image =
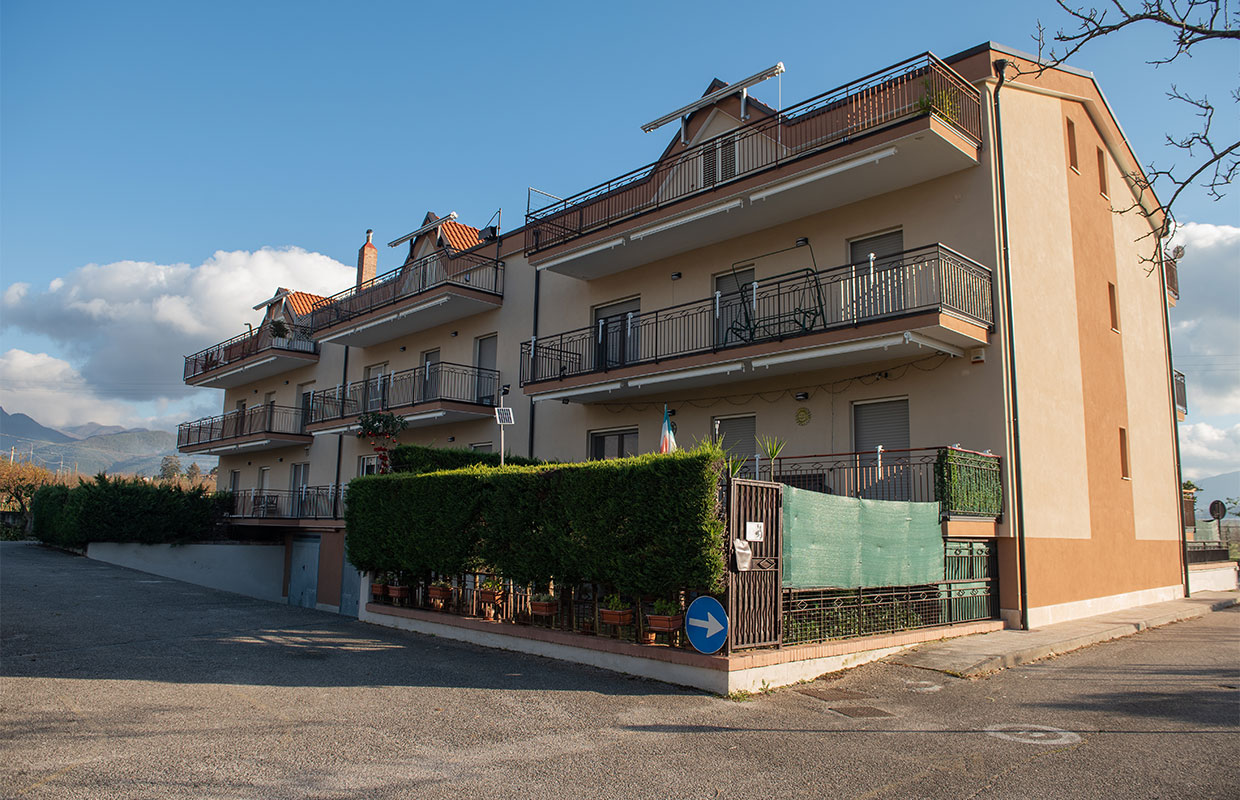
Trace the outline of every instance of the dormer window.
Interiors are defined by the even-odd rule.
[[[709,186],[735,178],[737,173],[736,140],[735,136],[726,136],[704,147],[702,154],[702,187]]]

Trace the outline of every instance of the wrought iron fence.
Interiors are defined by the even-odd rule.
[[[285,336],[274,336],[269,323],[255,330],[242,334],[186,357],[184,365],[184,381],[237,362],[266,350],[282,350],[300,353],[318,354],[318,344],[310,338],[310,330],[307,326],[285,325]]]
[[[1191,564],[1230,560],[1230,553],[1228,545],[1224,542],[1218,541],[1191,541],[1186,543],[1187,563]]]
[[[499,296],[503,295],[503,263],[495,259],[472,253],[449,254],[445,249],[438,251],[330,297],[319,300],[312,306],[308,322],[310,330],[316,333],[330,326],[348,321],[377,309],[426,292],[443,285],[453,285]]]
[[[521,344],[521,385],[579,375],[824,332],[889,317],[942,309],[990,326],[993,321],[990,270],[941,244],[908,250],[892,257],[815,272],[808,268],[753,283],[736,292],[651,311],[602,320],[590,326]]]
[[[345,386],[311,393],[307,399],[308,424],[355,416],[364,412],[381,411],[444,400],[494,407],[498,401],[501,375],[497,370],[446,362],[437,362],[412,369],[373,377],[367,380],[352,382]]]
[[[177,447],[182,448],[256,434],[304,434],[302,409],[272,404],[266,404],[178,425]]]
[[[258,519],[268,518],[279,519],[331,519],[340,517],[343,510],[337,505],[337,497],[343,497],[342,491],[335,485],[320,486],[306,486],[291,490],[250,489],[233,492],[231,516],[235,518]]]
[[[1174,369],[1173,374],[1173,388],[1174,400],[1177,411],[1183,414],[1187,414],[1188,410],[1186,392],[1186,381],[1184,373]]]
[[[1177,301],[1179,297],[1178,276],[1178,265],[1177,260],[1169,258],[1165,258],[1163,263],[1166,279],[1167,290]]]
[[[563,200],[527,213],[525,251],[532,253],[558,245],[593,231],[786,163],[819,153],[868,133],[920,116],[933,115],[976,144],[981,142],[980,93],[949,66],[928,52],[799,103],[771,117],[766,117],[625,174]]]
[[[986,542],[946,542],[944,582],[921,586],[844,589],[785,589],[783,593],[783,640],[786,645],[811,643],[992,619],[997,611],[993,577],[993,548]]]

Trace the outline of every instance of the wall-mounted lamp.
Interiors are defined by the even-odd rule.
[[[284,385],[288,385],[290,381],[286,380],[284,381]]]
[[[671,275],[671,280],[676,281],[682,278],[682,272],[673,272]]]
[[[400,346],[399,349],[400,352],[405,352],[406,350],[406,346]]]
[[[676,413],[676,409],[668,409],[667,413],[668,413],[669,418],[671,416],[675,416],[677,412]]]
[[[801,247],[806,246],[810,243],[807,237],[799,237],[795,242],[795,247]]]
[[[453,436],[448,436],[447,438],[447,442],[451,443],[455,441],[455,437]]]
[[[561,403],[564,405],[568,405],[570,401],[569,400],[568,398],[561,398]]]
[[[809,395],[808,392],[797,392],[794,396],[795,400],[803,402],[809,399]]]
[[[278,462],[282,463],[283,461],[283,457],[279,457],[278,460]]]
[[[452,331],[449,336],[454,338],[458,336],[458,331]]]
[[[501,393],[500,391],[501,396],[507,396],[510,391],[510,384],[506,384],[501,387]]]

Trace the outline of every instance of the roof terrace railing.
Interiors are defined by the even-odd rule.
[[[602,320],[593,325],[522,343],[521,385],[564,378],[807,335],[925,311],[944,310],[988,326],[993,323],[991,277],[989,269],[938,243],[884,258],[817,272],[808,268],[748,284],[738,293],[722,294],[666,308]]]
[[[1173,370],[1173,386],[1174,400],[1176,408],[1179,412],[1186,415],[1188,411],[1186,391],[1186,381],[1184,373],[1177,370]]]
[[[272,404],[263,404],[246,409],[184,423],[178,426],[178,448],[205,444],[257,434],[303,434],[302,409]]]
[[[527,214],[525,249],[531,254],[717,187],[848,142],[859,136],[921,116],[933,115],[976,144],[981,142],[981,101],[979,91],[933,54],[925,53],[750,123]]]
[[[310,329],[305,326],[284,324],[285,336],[275,336],[269,322],[254,330],[242,334],[186,357],[184,367],[184,380],[189,380],[200,375],[242,360],[267,350],[282,350],[300,353],[318,354],[318,344],[310,338]]]
[[[437,362],[408,370],[376,376],[366,380],[352,382],[343,387],[313,392],[309,398],[308,424],[351,417],[367,412],[375,412],[446,400],[490,407],[498,404],[500,374],[497,370],[445,362]]]
[[[426,292],[444,285],[455,285],[503,297],[503,262],[474,253],[460,253],[453,256],[443,249],[332,296],[315,302],[311,309],[308,323],[311,330],[316,333],[328,327],[351,320],[374,310]]]

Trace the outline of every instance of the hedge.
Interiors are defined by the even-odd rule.
[[[400,445],[390,450],[389,455],[392,472],[421,474],[432,472],[460,469],[479,465],[495,467],[500,466],[500,454],[460,448],[437,448],[419,445]],[[508,465],[536,465],[544,462],[517,456],[507,455],[505,460]]]
[[[222,496],[209,493],[202,487],[188,489],[131,479],[109,478],[101,473],[91,481],[80,481],[78,487],[50,486],[41,488],[32,499],[33,531],[36,538],[46,543],[67,547],[82,547],[91,542],[177,543],[215,538],[226,504]]]
[[[346,517],[348,558],[359,569],[374,571],[401,570],[420,576],[489,570],[522,584],[597,582],[625,594],[668,596],[680,590],[719,591],[724,573],[724,528],[718,490],[724,467],[720,449],[707,447],[687,452],[563,465],[474,467],[440,472],[359,477],[349,484]]]
[[[997,516],[1002,513],[1002,485],[999,460],[991,456],[953,448],[939,449],[935,466],[935,490],[942,512],[966,515]]]

